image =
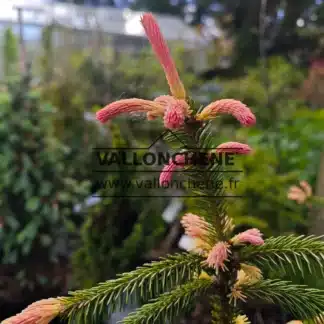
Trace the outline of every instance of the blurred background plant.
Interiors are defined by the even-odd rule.
[[[323,120],[323,110],[310,111],[299,94],[303,79],[302,71],[281,57],[271,57],[268,62],[267,74],[269,87],[264,86],[262,70],[258,67],[252,69],[242,78],[232,81],[225,81],[222,96],[238,98],[254,109],[258,120],[258,126],[253,129],[243,129],[236,133],[237,140],[249,142],[255,149],[255,153],[244,160],[242,166],[245,172],[241,185],[237,192],[248,198],[239,200],[228,208],[237,217],[247,216],[250,221],[257,221],[254,225],[265,227],[265,223],[261,224],[260,219],[268,223],[266,231],[268,235],[283,234],[296,231],[303,233],[307,232],[307,215],[287,200],[285,188],[300,179],[308,179],[314,186],[319,164],[320,152],[324,138],[322,130]],[[261,201],[256,206],[255,201]]]
[[[18,75],[18,54],[19,53],[18,48],[18,44],[17,39],[13,33],[11,28],[7,28],[4,33],[3,40],[4,44],[3,59],[4,75],[6,79],[9,79]]]
[[[65,146],[54,136],[51,119],[55,111],[52,105],[41,101],[38,90],[30,88],[30,72],[22,79],[8,84],[8,90],[1,93],[1,121],[0,125],[1,133],[1,178],[0,182],[1,190],[1,221],[2,225],[0,238],[1,244],[1,294],[5,299],[17,303],[35,299],[35,294],[41,294],[52,288],[63,292],[66,288],[66,273],[70,248],[68,232],[66,226],[71,215],[71,207],[86,195],[90,182],[74,180],[65,171],[65,153],[69,148]],[[34,261],[42,259],[42,265]]]
[[[125,188],[121,186],[117,186],[109,191],[109,197],[105,197],[107,191],[102,188],[97,189],[96,194],[105,198],[98,198],[102,202],[83,211],[85,218],[80,228],[81,240],[79,247],[74,254],[72,258],[73,270],[75,281],[74,285],[90,287],[95,284],[108,278],[112,278],[118,273],[125,272],[148,261],[147,254],[162,240],[167,228],[163,220],[160,216],[167,203],[166,199],[158,196],[154,198],[155,202],[137,198],[142,196],[146,197],[150,195],[150,189]],[[105,168],[107,174],[106,181],[119,181],[123,183],[138,178],[139,173],[143,181],[143,174],[133,166],[129,170],[124,166],[115,166],[109,169]],[[130,141],[122,137],[119,126],[115,124],[110,124],[111,143],[105,147],[130,149],[132,147]],[[153,175],[144,175],[147,179]],[[141,154],[141,151],[133,151]],[[100,179],[103,173],[99,173]]]

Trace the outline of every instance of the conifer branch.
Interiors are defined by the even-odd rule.
[[[202,186],[198,186],[194,189],[191,189],[192,193],[198,197],[197,204],[197,208],[199,208],[200,214],[203,217],[214,226],[219,235],[219,239],[226,239],[225,231],[226,229],[225,225],[227,220],[226,209],[226,205],[223,200],[218,198],[226,196],[222,188],[214,188],[215,184],[223,181],[223,173],[221,172],[221,166],[217,163],[205,164],[206,162],[199,158],[199,153],[205,154],[216,147],[213,141],[213,135],[211,127],[211,123],[210,121],[203,125],[198,122],[185,124],[185,130],[178,130],[167,133],[165,139],[170,143],[175,143],[177,142],[181,149],[184,149],[192,153],[198,153],[193,162],[193,165],[189,165],[187,170],[186,175],[193,183],[202,184]],[[216,210],[217,212],[217,217],[209,211]]]
[[[126,324],[148,324],[173,322],[177,317],[191,308],[195,298],[202,294],[206,293],[207,290],[212,287],[213,281],[209,279],[198,279],[178,287],[172,291],[164,294],[150,303],[146,304],[125,318],[121,323]]]
[[[288,267],[295,273],[297,268],[303,276],[305,270],[312,273],[319,269],[324,277],[323,263],[324,259],[324,241],[321,240],[322,236],[318,237],[314,236],[300,236],[290,235],[286,236],[272,237],[266,240],[264,244],[259,246],[249,246],[242,249],[241,254],[243,261],[246,260],[261,267],[268,267],[273,270],[279,270],[285,273]]]
[[[322,290],[310,288],[304,285],[296,285],[288,281],[274,280],[263,280],[249,286],[246,286],[243,290],[244,295],[248,298],[255,298],[267,301],[268,302],[278,304],[284,309],[292,314],[299,319],[307,319],[314,318],[322,313],[324,309],[324,291]]]
[[[119,278],[101,283],[89,289],[78,290],[70,293],[70,295],[62,299],[65,305],[64,317],[68,317],[70,321],[75,320],[79,323],[93,323],[104,316],[107,312],[111,313],[117,309],[122,309],[122,307],[131,302],[144,302],[188,281],[194,277],[196,273],[200,273],[200,265],[203,257],[195,254],[183,253],[169,256],[158,261],[146,264],[128,273],[121,274]],[[109,310],[106,309],[109,304]]]

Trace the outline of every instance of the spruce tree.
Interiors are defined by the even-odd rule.
[[[68,318],[70,323],[97,323],[110,312],[120,308],[133,301],[140,302],[144,305],[123,319],[121,323],[178,323],[177,319],[190,310],[199,296],[209,297],[212,308],[213,323],[228,324],[233,323],[238,324],[251,323],[242,310],[245,302],[260,301],[279,305],[297,319],[320,323],[323,319],[324,291],[308,287],[279,279],[269,279],[265,277],[269,270],[285,273],[290,270],[306,275],[323,274],[324,244],[320,237],[308,236],[287,236],[271,237],[264,240],[260,231],[256,227],[237,234],[233,221],[226,212],[225,188],[206,185],[226,179],[219,164],[210,162],[215,153],[225,153],[247,154],[252,151],[248,145],[235,142],[229,142],[217,145],[211,130],[212,120],[222,114],[231,114],[244,126],[253,126],[256,121],[255,116],[247,106],[237,100],[229,99],[218,100],[205,107],[201,107],[190,99],[187,95],[154,17],[150,14],[145,14],[142,19],[142,23],[156,55],[164,70],[172,94],[168,96],[161,96],[152,101],[140,99],[125,99],[109,104],[97,113],[98,120],[105,122],[122,113],[137,111],[145,112],[149,120],[163,117],[165,127],[173,132],[167,137],[171,142],[175,137],[184,144],[179,151],[162,170],[159,183],[163,186],[171,181],[175,171],[179,171],[191,179],[204,184],[195,189],[197,214],[187,213],[181,221],[187,235],[195,239],[195,246],[192,251],[170,255],[158,261],[146,264],[133,271],[122,274],[116,279],[103,282],[91,288],[70,292],[68,296],[38,301],[4,323],[17,323],[27,322],[31,319],[39,323],[47,323],[58,315]]]

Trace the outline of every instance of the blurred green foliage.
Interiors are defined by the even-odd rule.
[[[305,75],[302,70],[281,57],[272,57],[267,61],[267,65],[264,70],[260,64],[248,69],[246,74],[242,77],[227,81],[220,80],[223,87],[221,97],[234,98],[240,100],[250,107],[257,116],[257,122],[256,127],[253,127],[252,132],[256,128],[264,130],[269,130],[275,127],[279,122],[292,118],[292,114],[300,107],[304,107],[304,103],[300,98],[300,88]]]
[[[124,87],[125,96],[129,97],[136,96],[150,99],[156,96],[157,93],[162,94],[169,94],[169,89],[163,70],[151,52],[145,48],[137,54],[135,58],[130,59],[130,53],[119,53],[117,61],[115,77],[124,81],[120,84]],[[198,88],[203,82],[197,78],[192,68],[194,64],[194,56],[183,47],[175,44],[171,44],[172,56],[174,57],[179,73],[188,93]]]
[[[53,135],[52,118],[55,113],[53,106],[40,100],[39,92],[30,88],[30,78],[28,74],[21,81],[8,85],[8,92],[1,92],[0,127],[1,154],[0,159],[0,187],[1,215],[3,219],[3,226],[0,237],[1,243],[1,250],[0,255],[2,264],[19,264],[20,269],[24,269],[24,274],[20,273],[19,278],[23,285],[28,284],[31,289],[36,277],[40,274],[30,269],[30,260],[41,256],[45,266],[57,261],[61,257],[66,257],[69,245],[69,239],[66,235],[65,219],[71,215],[71,207],[86,193],[89,183],[76,181],[65,172],[65,153],[68,149]]]
[[[146,197],[150,196],[150,189],[133,188],[125,189],[121,185],[108,191],[103,189],[96,191],[97,195],[102,196],[100,203],[86,210],[87,216],[81,228],[81,243],[72,260],[76,284],[83,286],[90,287],[96,283],[114,276],[118,273],[124,272],[141,264],[146,261],[146,254],[160,242],[166,230],[166,226],[161,216],[167,200],[161,197],[143,198],[134,198],[142,195]],[[124,166],[113,166],[114,173],[109,172],[103,177],[107,180],[125,182],[144,177],[148,178],[153,175],[143,174],[132,166],[130,171]],[[105,147],[119,148],[123,147],[127,149],[131,147],[128,140],[123,138],[117,124],[111,124],[111,143]],[[101,179],[104,173],[100,173]],[[108,193],[110,197],[105,197]],[[141,150],[136,152],[140,154]]]
[[[4,33],[3,54],[3,63],[4,77],[8,79],[13,77],[17,75],[18,69],[18,42],[11,29],[12,28],[7,28]]]
[[[257,124],[251,128],[241,128],[236,133],[236,140],[247,143],[255,150],[252,155],[237,160],[237,168],[242,168],[244,173],[234,194],[245,196],[228,205],[228,213],[235,218],[236,223],[246,227],[253,226],[262,229],[267,236],[295,232],[307,233],[308,221],[308,214],[306,210],[287,199],[287,191],[290,185],[302,179],[308,180],[314,187],[319,163],[319,157],[321,150],[324,136],[323,129],[323,110],[312,111],[308,108],[300,97],[300,90],[303,78],[303,72],[280,57],[273,57],[268,62],[266,69],[263,69],[259,66],[249,69],[244,77],[232,80],[217,80],[223,89],[218,97],[225,98],[235,98],[242,101],[250,107],[257,117]],[[233,139],[233,120],[229,118],[219,142],[228,140],[229,136]]]

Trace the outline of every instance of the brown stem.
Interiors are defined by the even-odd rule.
[[[237,251],[233,251],[230,257],[230,261],[228,265],[228,271],[220,273],[220,300],[221,304],[220,323],[223,324],[231,324],[234,314],[234,306],[230,305],[229,295],[234,284],[237,278],[237,272],[239,269],[240,265],[238,253]]]
[[[220,323],[223,324],[231,324],[231,312],[230,307],[229,300],[227,296],[229,293],[229,289],[228,280],[229,282],[228,272],[222,272],[220,275],[220,282],[221,286],[220,291],[220,302],[221,306],[220,313]]]

